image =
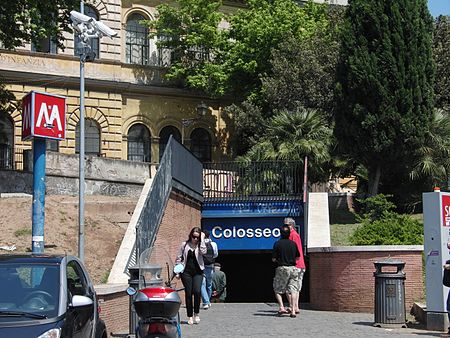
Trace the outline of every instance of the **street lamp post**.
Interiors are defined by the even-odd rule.
[[[84,4],[82,0],[80,3],[80,12],[71,11],[70,15],[73,29],[80,40],[80,46],[79,50],[80,58],[80,112],[79,135],[79,231],[78,254],[80,260],[84,261],[84,204],[85,182],[84,158],[85,156],[85,115],[84,94],[85,88],[84,65],[86,61],[93,61],[95,54],[91,52],[91,48],[89,43],[91,38],[100,38],[103,36],[114,37],[118,34],[103,23],[83,14],[84,12]]]
[[[192,124],[194,122],[199,120],[204,117],[209,110],[208,106],[202,101],[196,108],[198,116],[199,117],[183,119],[181,121],[182,130],[181,131],[181,142],[184,146],[185,132],[185,128]]]

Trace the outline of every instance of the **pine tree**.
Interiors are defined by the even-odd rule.
[[[369,173],[369,195],[378,194],[379,185],[397,175],[403,176],[410,170],[418,149],[423,143],[430,124],[433,105],[433,89],[434,73],[431,44],[432,40],[432,19],[427,8],[427,0],[354,0],[349,3],[343,29],[341,54],[338,66],[337,79],[335,122],[335,134],[343,150],[358,163],[364,165]]]

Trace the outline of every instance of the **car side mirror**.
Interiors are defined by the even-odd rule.
[[[93,305],[93,300],[90,298],[86,296],[78,295],[73,295],[72,298],[71,307],[80,307]]]

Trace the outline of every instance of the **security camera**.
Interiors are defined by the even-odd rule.
[[[75,24],[83,24],[81,23],[87,24],[92,22],[96,20],[93,18],[76,11],[71,11],[70,14],[71,21]]]
[[[102,22],[98,21],[93,18],[76,11],[71,11],[70,16],[72,23],[73,28],[78,32],[82,40],[85,41],[92,37],[98,37],[107,36],[111,38],[117,36],[117,33],[110,28]]]
[[[117,32],[116,32],[100,21],[95,21],[94,19],[94,23],[93,23],[96,27],[98,31],[101,35],[110,37],[111,38],[117,36]]]

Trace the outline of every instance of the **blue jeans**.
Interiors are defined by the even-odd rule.
[[[212,293],[212,277],[214,269],[213,265],[209,265],[211,266],[205,266],[204,271],[204,275],[201,290],[202,303],[205,305],[210,304],[210,301]]]

